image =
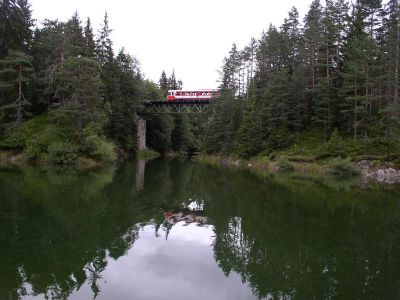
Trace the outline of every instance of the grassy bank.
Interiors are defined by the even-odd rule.
[[[89,126],[83,129],[79,133],[67,129],[60,125],[55,123],[48,114],[44,114],[28,121],[19,127],[6,133],[0,140],[1,162],[21,163],[32,162],[40,164],[51,163],[57,165],[66,165],[95,166],[116,161],[118,149],[111,141],[108,141],[100,129],[93,126]]]
[[[320,163],[314,162],[302,162],[288,161],[289,165],[287,167],[283,167],[283,160],[273,160],[265,156],[260,156],[254,157],[247,159],[240,158],[236,156],[199,154],[194,160],[214,165],[221,165],[229,167],[242,168],[250,168],[264,171],[269,172],[275,172],[279,171],[279,169],[287,171],[312,173],[317,174],[322,174],[326,173],[326,166]]]
[[[161,155],[160,153],[150,149],[143,151],[138,151],[136,157],[138,159],[146,159],[144,160],[154,159],[160,157]]]
[[[345,178],[362,175],[364,175],[357,162],[350,159],[352,158],[342,158],[338,157],[334,158],[330,158],[323,160],[313,160],[307,161],[282,155],[279,155],[282,153],[277,153],[273,159],[267,156],[258,156],[247,159],[240,158],[236,156],[222,155],[215,155],[201,154],[194,159],[196,160],[205,163],[233,168],[251,169],[268,173],[291,173],[303,176],[329,176]],[[379,160],[375,160],[369,162],[373,170],[395,168],[400,168],[393,163],[385,163]]]
[[[381,169],[400,169],[400,162],[397,149],[393,149],[390,156],[391,160],[387,163],[387,149],[386,145],[375,141],[363,142],[355,142],[351,137],[342,137],[336,129],[326,142],[320,129],[315,128],[300,132],[297,141],[285,147],[272,150],[267,148],[256,156],[245,158],[239,156],[231,153],[225,154],[201,154],[196,159],[210,164],[223,165],[239,168],[248,168],[270,172],[292,172],[301,174],[316,175],[332,175],[338,177],[354,176],[360,174],[359,161],[367,161],[368,166],[370,171]]]

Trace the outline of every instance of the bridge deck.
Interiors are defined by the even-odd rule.
[[[162,100],[147,100],[143,101],[146,106],[149,105],[185,105],[189,104],[198,105],[208,105],[212,101],[208,100],[188,99],[184,100],[176,100],[172,101]]]

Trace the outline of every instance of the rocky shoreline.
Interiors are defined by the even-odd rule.
[[[400,184],[400,169],[398,169],[380,164],[376,166],[373,161],[364,160],[352,163],[360,170],[360,176],[366,181],[372,181],[384,184]],[[232,167],[254,169],[273,173],[279,171],[279,168],[276,162],[263,162],[251,160],[242,160],[237,158],[226,156],[221,157],[219,156],[202,156],[201,160],[209,163]],[[326,166],[322,163],[315,163],[312,165],[308,163],[296,163],[294,170],[301,173],[306,174],[306,173],[322,175],[326,174]]]
[[[373,180],[381,183],[392,184],[396,184],[400,183],[400,170],[398,170],[392,167],[387,168],[379,167],[373,167],[369,161],[365,160],[355,163],[355,165],[361,169],[361,175],[365,178],[369,180]]]

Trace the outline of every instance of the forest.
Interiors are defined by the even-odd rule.
[[[208,127],[204,142],[204,151],[209,153],[220,152],[234,153],[243,157],[250,157],[261,154],[276,156],[276,152],[300,159],[325,158],[335,156],[391,160],[400,158],[399,81],[400,6],[398,0],[383,2],[379,0],[358,0],[351,3],[345,0],[313,0],[302,22],[297,9],[293,6],[280,28],[271,24],[258,40],[253,38],[242,51],[234,44],[224,61],[221,71],[221,87],[223,95],[215,107],[215,114]]]
[[[0,150],[21,153],[29,160],[39,160],[50,161],[57,164],[72,164],[81,156],[104,162],[109,162],[127,157],[135,156],[137,151],[137,121],[142,99],[162,99],[168,88],[180,88],[183,83],[175,78],[174,70],[169,77],[163,72],[166,82],[162,88],[152,81],[145,79],[140,68],[140,62],[122,48],[116,54],[110,36],[112,31],[106,12],[99,33],[94,33],[90,17],[84,23],[77,12],[66,22],[46,19],[39,23],[33,19],[30,2],[26,0],[7,0],[0,3]],[[189,126],[181,129],[180,124],[188,122],[186,117],[152,116],[148,131],[149,146],[162,153],[175,149],[185,148],[181,141],[181,136]]]
[[[220,66],[220,81],[221,97],[212,105],[205,116],[177,115],[154,115],[149,117],[147,124],[147,147],[163,154],[171,152],[233,155],[245,158],[264,156],[272,158],[283,155],[292,159],[310,160],[341,156],[361,159],[400,160],[399,48],[400,42],[400,5],[398,0],[358,0],[351,3],[345,0],[313,0],[303,20],[294,6],[279,28],[271,24],[258,38],[251,38],[247,46],[239,50],[235,43]],[[0,150],[22,153],[29,160],[46,160],[60,164],[74,163],[81,156],[105,162],[137,155],[136,126],[143,99],[164,99],[168,89],[180,89],[184,85],[173,72],[169,77],[163,70],[158,83],[145,79],[137,59],[122,48],[116,53],[110,36],[112,31],[106,12],[99,33],[94,33],[90,18],[82,22],[77,11],[67,22],[47,19],[40,22],[33,20],[29,0],[2,0],[0,4]]]

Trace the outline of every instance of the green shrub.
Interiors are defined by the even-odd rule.
[[[288,148],[294,141],[294,137],[291,133],[287,128],[280,128],[271,132],[267,139],[265,143],[265,148],[271,152]]]
[[[280,158],[277,162],[278,171],[283,172],[290,172],[294,170],[294,165],[289,161],[285,158]]]
[[[78,158],[78,147],[70,143],[66,142],[57,142],[50,144],[48,148],[49,159],[52,163],[60,165],[72,165],[76,163]]]
[[[90,128],[84,131],[84,136],[82,148],[83,152],[88,155],[94,158],[98,159],[102,161],[109,162],[115,161],[117,158],[115,150],[115,146],[110,142],[106,140],[103,136],[97,134]]]
[[[33,139],[28,141],[27,140],[24,152],[26,154],[29,159],[33,159],[39,157],[40,155],[43,151],[42,145],[39,142],[39,141]]]
[[[142,151],[137,151],[136,159],[152,159],[160,157],[161,154],[153,150],[149,149],[148,150]]]
[[[336,158],[328,162],[327,167],[327,173],[334,176],[341,177],[345,177],[357,175],[360,173],[359,169],[351,163],[351,161],[349,158],[345,159],[340,158]]]
[[[94,149],[90,154],[94,157],[106,162],[111,162],[116,160],[116,154],[114,145],[110,142],[103,140],[99,138],[96,144]]]
[[[65,140],[65,134],[63,129],[52,123],[47,114],[43,114],[43,115],[32,118],[14,130],[7,132],[6,136],[0,142],[0,148],[3,149],[24,151],[28,158],[33,159],[46,152],[50,144],[59,141]]]
[[[335,129],[332,133],[330,137],[328,142],[326,143],[321,152],[320,158],[333,157],[345,157],[347,156],[346,149],[344,141],[342,137],[337,129]]]

